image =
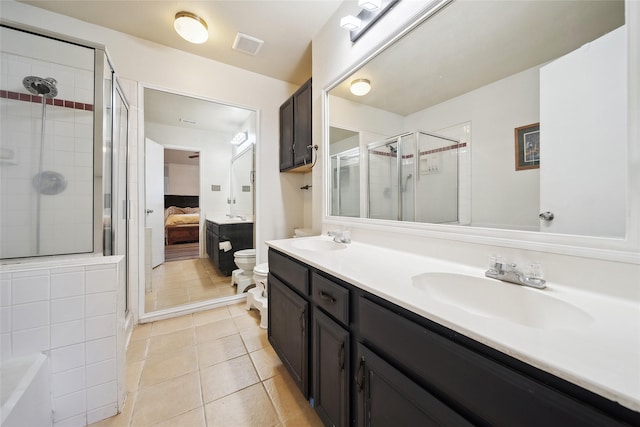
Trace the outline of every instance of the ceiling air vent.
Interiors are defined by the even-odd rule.
[[[235,40],[232,47],[236,50],[252,55],[256,55],[259,51],[263,45],[264,41],[247,35],[242,33],[237,33]]]

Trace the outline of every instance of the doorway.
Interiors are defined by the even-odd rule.
[[[242,298],[231,285],[231,278],[218,271],[206,255],[205,231],[207,218],[224,218],[233,213],[232,196],[232,165],[234,157],[239,153],[252,148],[256,141],[256,111],[153,88],[145,87],[143,91],[144,103],[145,170],[145,229],[149,243],[144,245],[145,260],[149,260],[145,273],[144,313],[165,315],[169,312],[183,311],[198,306]],[[240,147],[230,142],[240,132],[246,133],[247,139]],[[179,215],[174,223],[166,221],[173,214]],[[190,215],[194,223],[185,222]],[[155,207],[150,199],[155,199]]]

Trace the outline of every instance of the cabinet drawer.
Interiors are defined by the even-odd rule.
[[[312,298],[314,302],[326,312],[345,325],[349,325],[349,318],[348,314],[349,308],[349,291],[342,286],[316,273],[312,273]]]
[[[436,390],[441,399],[460,413],[465,414],[476,424],[486,425],[525,426],[617,426],[622,424],[599,411],[535,380],[435,333],[361,296],[358,301],[359,310],[358,321],[362,338],[367,342],[378,348],[387,359],[431,390]]]
[[[305,295],[309,295],[309,272],[308,268],[290,259],[283,255],[272,250],[269,250],[268,257],[268,261],[270,273],[273,274],[285,282],[291,287],[304,294]]]

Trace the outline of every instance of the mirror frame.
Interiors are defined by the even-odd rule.
[[[426,10],[411,21],[401,31],[374,47],[363,59],[349,67],[321,92],[322,108],[322,141],[324,149],[322,175],[323,193],[322,202],[322,226],[349,226],[366,230],[389,231],[399,234],[530,250],[636,264],[640,264],[640,81],[631,77],[640,75],[640,2],[625,0],[625,24],[627,28],[627,85],[628,91],[627,193],[625,237],[621,238],[597,237],[541,232],[485,228],[469,226],[433,224],[332,216],[330,212],[331,185],[327,183],[330,178],[329,131],[329,92],[371,60],[383,52],[454,0],[442,0],[427,6]]]

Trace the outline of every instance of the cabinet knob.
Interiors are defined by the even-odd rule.
[[[149,214],[153,213],[155,211],[152,209],[146,209],[146,213]]]

